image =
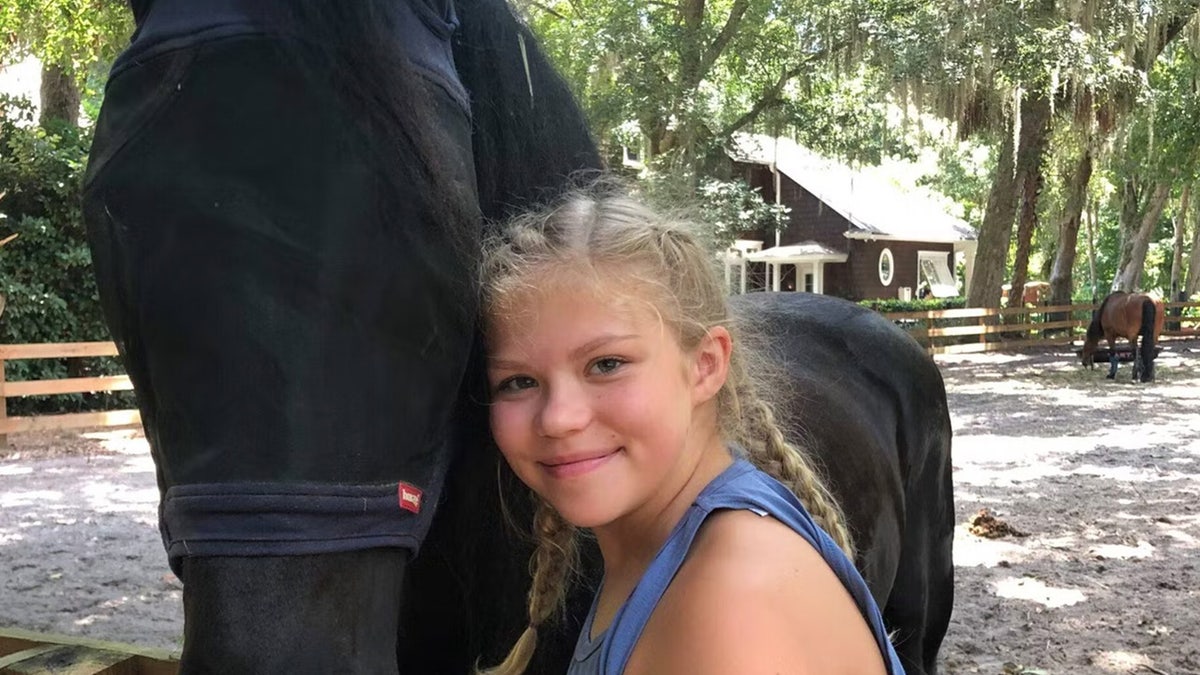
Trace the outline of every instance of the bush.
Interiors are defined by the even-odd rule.
[[[953,298],[936,298],[918,299],[906,301],[892,298],[862,300],[858,304],[882,313],[916,312],[923,311],[931,311],[962,308],[966,306],[966,300],[963,296]]]
[[[0,291],[8,299],[0,321],[0,344],[111,340],[103,321],[82,218],[81,188],[92,132],[66,125],[46,129],[33,125],[34,111],[29,102],[2,97],[0,105],[0,147],[0,237],[14,232],[20,236],[0,249]],[[124,372],[116,358],[6,361],[5,376],[11,381],[99,375]],[[10,400],[9,414],[30,414],[131,407],[133,399],[129,393],[110,394],[82,394]]]

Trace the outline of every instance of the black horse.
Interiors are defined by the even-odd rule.
[[[876,313],[842,300],[814,294],[767,293],[735,297],[734,308],[752,341],[780,367],[773,382],[786,434],[812,450],[845,512],[858,549],[856,563],[873,591],[907,673],[937,673],[937,654],[948,625],[953,601],[952,547],[954,514],[951,474],[951,430],[943,380],[934,362],[912,338]],[[506,510],[515,524],[530,523],[532,511],[524,489],[481,438],[480,447],[464,454],[452,469],[448,497],[422,554],[409,570],[401,661],[417,673],[463,673],[480,654],[486,664],[498,662],[523,628],[530,542],[516,535],[499,514]],[[539,635],[540,646],[531,673],[563,673],[600,574],[598,550],[588,548],[584,564],[561,621]]]
[[[184,582],[184,672],[354,672],[455,674],[498,659],[522,627],[530,545],[505,527],[503,511],[517,524],[529,522],[529,504],[487,440],[471,287],[481,225],[560,194],[579,171],[602,166],[572,95],[502,0],[244,0],[133,0],[139,33],[110,80],[87,175],[85,212],[106,317],[135,386],[164,496],[161,522],[172,565]],[[844,504],[860,549],[859,562],[911,672],[931,672],[951,606],[949,429],[938,371],[913,342],[863,310],[808,297],[775,295],[746,302],[787,363],[788,428],[814,448]],[[594,550],[563,619],[544,635],[533,673],[560,673],[597,575]]]

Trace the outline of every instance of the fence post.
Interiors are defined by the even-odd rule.
[[[5,360],[0,359],[0,425],[3,425],[7,419],[7,400],[5,392]],[[0,433],[0,448],[8,448],[7,433]]]

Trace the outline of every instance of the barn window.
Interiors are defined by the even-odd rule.
[[[879,259],[878,268],[879,279],[882,285],[887,286],[892,282],[894,275],[894,259],[890,248],[882,248]]]
[[[958,296],[957,280],[949,268],[948,263],[949,254],[944,251],[918,251],[918,280],[920,284],[928,289],[929,293],[938,298],[954,297]]]

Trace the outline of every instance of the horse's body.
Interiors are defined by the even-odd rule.
[[[472,356],[470,272],[482,216],[493,220],[560,193],[574,171],[601,168],[598,154],[570,94],[503,0],[455,0],[459,19],[452,61],[440,51],[450,32],[436,27],[450,0],[263,0],[204,3],[193,0],[133,0],[144,50],[109,84],[89,167],[84,209],[107,318],[134,382],[164,495],[162,535],[184,587],[185,636],[182,672],[278,672],[465,673],[477,658],[493,663],[508,648],[522,625],[530,548],[504,528],[497,485],[499,455],[489,446],[479,390],[482,371]],[[870,314],[802,295],[745,301],[776,337],[789,371],[788,429],[806,433],[844,503],[860,550],[859,561],[912,673],[931,672],[950,608],[949,426],[938,372],[914,344]],[[534,673],[560,673],[592,589],[579,585],[566,620],[544,633]],[[529,523],[528,504],[511,475],[501,471],[515,523]],[[206,23],[181,43],[176,32],[189,18]],[[418,557],[410,561],[438,504],[442,509]],[[395,26],[418,31],[417,42],[396,39]],[[584,569],[595,583],[595,550]],[[217,12],[237,20],[209,26]]]
[[[913,340],[877,314],[845,301],[814,294],[770,293],[735,297],[735,305],[751,336],[780,368],[772,383],[787,436],[809,447],[827,475],[832,490],[842,504],[858,548],[856,562],[876,598],[905,667],[910,674],[935,674],[937,653],[949,621],[953,598],[952,542],[954,521],[950,453],[951,431],[944,386],[935,364]],[[497,663],[523,627],[529,542],[515,538],[498,516],[502,499],[493,486],[501,476],[505,505],[518,525],[529,522],[530,510],[522,488],[496,458],[481,451],[452,469],[450,496],[434,526],[424,553],[413,564],[407,597],[413,604],[401,627],[413,638],[404,645],[406,659],[419,673],[462,673],[480,653],[486,662]],[[563,621],[542,633],[534,673],[563,673],[599,575],[597,551],[591,548]]]
[[[1094,354],[1101,339],[1107,340],[1110,356],[1110,368],[1106,379],[1115,379],[1119,361],[1115,348],[1117,338],[1124,338],[1129,342],[1133,358],[1133,379],[1148,383],[1154,379],[1154,359],[1157,353],[1156,346],[1163,329],[1165,313],[1162,301],[1145,294],[1134,294],[1118,291],[1105,297],[1087,329],[1086,338],[1081,354],[1083,365],[1089,368],[1094,367]]]

